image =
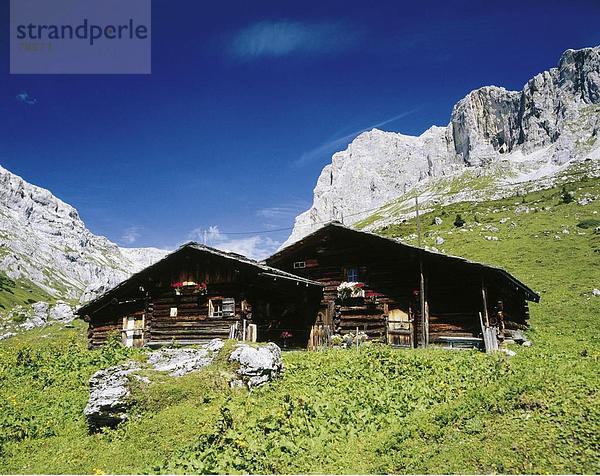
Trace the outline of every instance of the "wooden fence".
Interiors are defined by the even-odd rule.
[[[316,325],[312,326],[308,343],[308,350],[322,350],[327,348],[330,344],[330,340],[332,335],[332,331],[330,325]]]

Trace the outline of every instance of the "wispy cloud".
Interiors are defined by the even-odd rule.
[[[29,105],[33,105],[37,103],[37,99],[31,96],[25,91],[23,91],[16,96],[16,100],[19,102]]]
[[[126,228],[121,237],[121,241],[125,244],[130,245],[136,242],[140,237],[141,236],[139,227],[135,226],[131,226],[131,227]]]
[[[239,60],[248,61],[269,57],[273,58],[287,56],[293,54],[316,55],[337,52],[347,48],[355,42],[359,35],[357,31],[340,22],[336,23],[307,23],[285,20],[279,21],[263,21],[252,24],[234,34],[230,40],[228,50],[230,55]]]
[[[238,238],[233,238],[224,234],[220,231],[218,226],[213,225],[206,228],[200,227],[193,230],[189,233],[189,239],[201,242],[207,245],[224,251],[237,253],[258,260],[265,258],[273,253],[277,250],[281,243],[266,236],[258,235],[254,235]]]
[[[336,151],[341,147],[345,146],[358,135],[368,130],[386,125],[416,112],[419,109],[412,109],[379,122],[365,127],[340,137],[334,138],[302,154],[293,164],[298,167],[300,167],[331,154]]]
[[[306,200],[296,200],[290,202],[257,210],[256,215],[259,218],[263,220],[262,226],[266,229],[276,229],[291,225],[297,215],[307,209],[310,205]]]

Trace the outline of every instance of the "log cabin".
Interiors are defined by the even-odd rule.
[[[228,338],[268,340],[285,344],[306,346],[309,331],[322,298],[322,287],[320,283],[279,270],[237,254],[224,252],[198,243],[191,242],[181,247],[158,262],[135,274],[112,289],[80,308],[76,313],[89,323],[88,332],[89,347],[94,348],[103,345],[110,334],[121,334],[124,345],[139,347],[144,346],[155,347],[177,343],[182,345],[202,343],[214,338]]]
[[[399,347],[414,347],[432,344],[448,347],[483,347],[486,327],[526,328],[528,316],[528,301],[539,302],[539,295],[505,270],[457,257],[430,251],[377,235],[348,228],[337,222],[332,222],[281,250],[265,260],[268,265],[323,284],[323,297],[314,321],[339,334],[364,332],[372,339],[377,339]]]

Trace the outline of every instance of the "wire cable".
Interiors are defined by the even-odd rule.
[[[336,219],[332,219],[287,227],[274,229],[263,230],[228,232],[220,232],[224,235],[251,235],[272,233],[288,231],[292,231],[295,227],[302,226],[312,226],[330,223]],[[409,196],[403,200],[405,202],[416,197],[423,197],[427,199],[448,196],[455,196],[461,193],[441,192],[432,194],[424,193],[417,193],[413,196]],[[381,210],[387,207],[393,207],[395,204],[386,204],[345,215],[343,215],[342,219],[362,215],[366,213]],[[520,185],[530,183],[541,180],[545,178],[554,178],[550,176],[548,177],[542,177],[519,182],[508,182],[500,183],[497,185]],[[554,177],[558,179],[576,177],[584,175],[589,175],[589,172],[585,171]],[[397,199],[398,203],[401,199],[401,198]]]

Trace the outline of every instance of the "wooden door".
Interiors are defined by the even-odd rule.
[[[130,347],[142,347],[144,344],[144,323],[145,319],[143,314],[134,314],[123,318],[123,341],[125,346]]]
[[[388,312],[387,325],[388,344],[398,347],[413,347],[413,335],[414,331],[413,327],[413,323],[409,315],[400,309],[393,309]]]

